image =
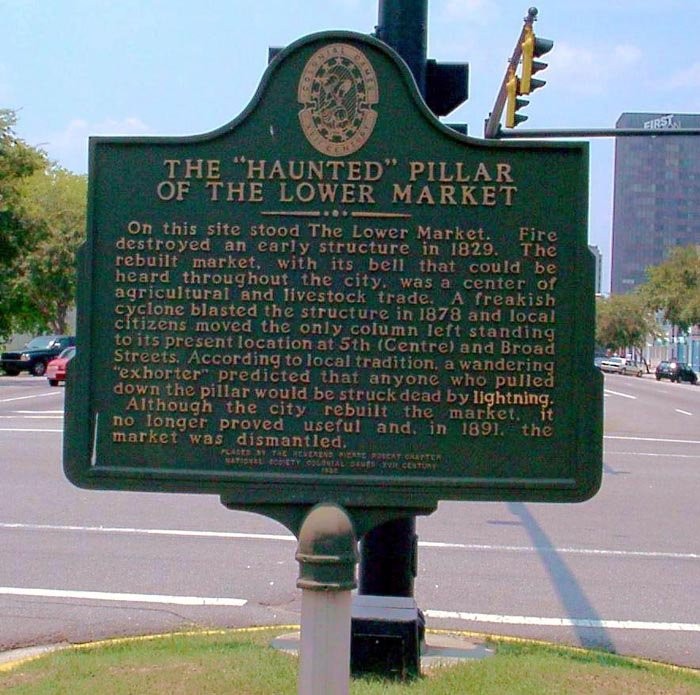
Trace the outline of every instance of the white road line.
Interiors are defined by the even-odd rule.
[[[20,420],[27,419],[63,419],[63,415],[54,415],[40,414],[28,415],[26,414],[20,415],[0,415],[0,419]]]
[[[637,437],[627,436],[605,435],[603,439],[616,440],[637,441],[641,441],[665,443],[698,444],[700,444],[700,441],[696,440],[685,440],[677,439],[659,438]]]
[[[635,630],[700,632],[700,625],[692,623],[607,620],[595,619],[539,617],[473,613],[427,609],[424,614],[429,618],[444,619],[454,619],[472,622],[515,625],[566,627],[579,627]],[[216,606],[241,607],[247,604],[247,599],[212,597],[142,594],[49,589],[38,588],[0,587],[0,595],[103,601],[198,606]]]
[[[0,403],[3,403],[29,399],[43,397],[49,395],[58,395],[61,391],[52,391],[43,393],[11,398],[0,399]]]
[[[607,454],[614,454],[615,456],[626,455],[645,457],[672,458],[700,459],[700,455],[680,454],[654,453],[637,452],[615,451],[608,451]]]
[[[50,410],[45,411],[29,410],[17,410],[13,413],[22,414],[36,415],[40,414],[53,415],[58,415],[63,416],[64,412],[63,410]]]
[[[33,428],[0,428],[0,432],[35,432],[58,433],[63,433],[63,429],[34,428]]]
[[[604,394],[609,394],[619,396],[625,398],[636,400],[638,398],[635,396],[631,395],[614,391],[609,389],[604,389]]]
[[[700,632],[700,624],[688,623],[632,621],[567,618],[549,618],[530,616],[516,616],[459,612],[427,609],[424,614],[428,617],[437,618],[454,619],[473,622],[519,625],[550,626],[559,627],[581,627],[615,629],[638,630],[675,631]]]
[[[614,556],[673,559],[700,559],[700,553],[677,553],[657,551],[634,551],[582,548],[522,546],[488,545],[432,542],[426,541],[419,541],[419,546],[424,547],[449,548],[457,549],[508,552],[513,552],[573,554],[595,556]]]
[[[0,595],[31,596],[49,598],[62,598],[86,600],[150,603],[197,606],[243,606],[247,603],[246,599],[187,596],[180,596],[102,592],[32,588],[0,587]]]
[[[270,534],[166,529],[144,529],[124,527],[115,527],[10,523],[0,523],[0,529],[14,530],[76,532],[157,536],[190,537],[201,537],[221,539],[268,540],[290,542],[296,542],[295,536],[284,534]],[[612,556],[695,560],[700,559],[700,553],[682,553],[646,551],[594,549],[586,548],[556,548],[529,546],[517,546],[482,544],[472,544],[419,541],[420,547],[485,551],[508,552],[543,552],[597,556]]]
[[[693,413],[680,409],[675,409],[676,412],[684,415],[691,416],[693,415]]]
[[[229,532],[203,531],[168,529],[146,529],[123,527],[116,527],[36,524],[10,523],[0,523],[0,529],[41,530],[119,534],[188,537],[200,537],[241,539],[264,540],[296,541],[295,536],[288,534],[264,534]]]

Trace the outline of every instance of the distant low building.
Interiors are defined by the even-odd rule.
[[[602,272],[603,256],[598,246],[594,245],[589,245],[589,249],[595,258],[595,294],[598,295],[602,294],[601,287],[602,289]]]

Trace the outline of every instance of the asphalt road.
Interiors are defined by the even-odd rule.
[[[514,635],[606,649],[698,668],[700,660],[700,387],[611,375],[605,381],[605,466],[603,487],[597,496],[583,504],[443,503],[435,514],[418,520],[420,543],[416,598],[431,627]],[[66,482],[61,467],[63,388],[49,388],[44,378],[0,376],[0,649],[65,641],[78,642],[118,635],[139,634],[198,626],[237,626],[300,623],[300,592],[296,588],[295,541],[282,526],[262,516],[225,510],[213,496],[83,491]]]

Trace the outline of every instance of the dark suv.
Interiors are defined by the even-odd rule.
[[[22,371],[27,371],[36,376],[44,376],[48,362],[56,357],[67,347],[75,345],[75,337],[62,335],[44,335],[32,339],[22,350],[2,353],[0,357],[0,366],[8,376],[15,376]]]
[[[655,374],[657,381],[666,378],[673,382],[677,382],[684,381],[693,384],[697,383],[698,378],[695,372],[688,364],[675,361],[662,361],[657,365]]]

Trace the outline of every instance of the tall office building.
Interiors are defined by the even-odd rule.
[[[646,268],[664,261],[672,247],[700,243],[700,136],[643,136],[616,138],[611,270],[611,289],[613,294],[627,293],[646,280]],[[672,128],[700,128],[700,115],[657,113],[623,113],[616,124],[617,128],[661,129]]]

